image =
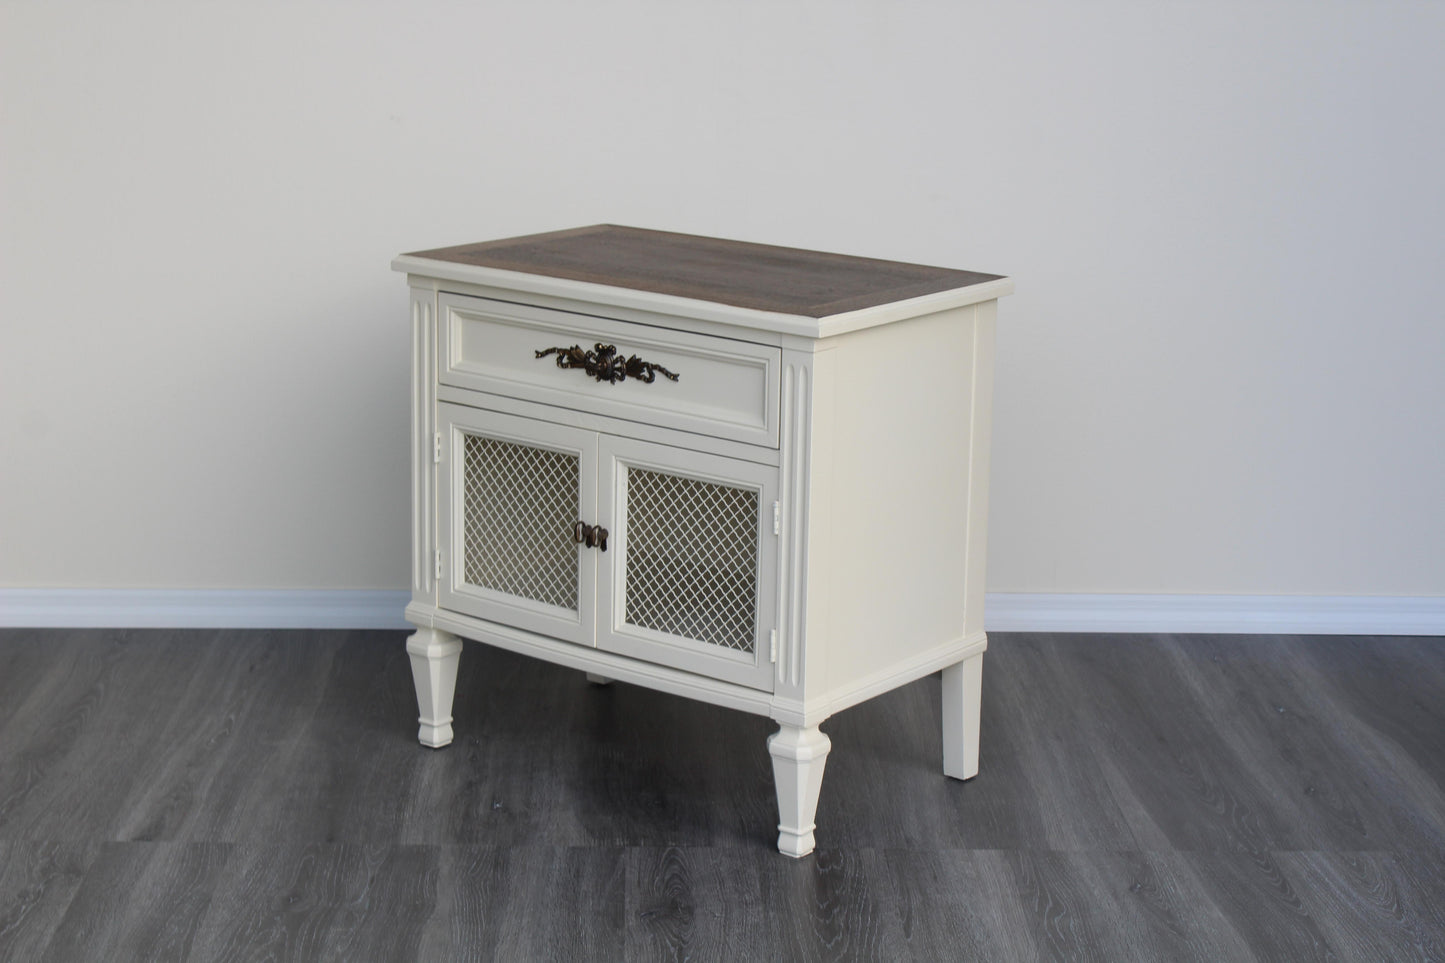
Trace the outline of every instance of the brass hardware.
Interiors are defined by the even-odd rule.
[[[678,375],[659,365],[644,361],[635,354],[624,358],[618,354],[615,345],[596,343],[594,349],[584,352],[578,344],[567,348],[555,347],[535,351],[535,357],[539,359],[553,354],[557,355],[556,364],[561,369],[579,368],[599,382],[615,383],[623,381],[630,377],[645,383],[652,383],[658,373],[672,381],[678,381]]]
[[[607,549],[607,539],[609,534],[608,530],[600,526],[589,525],[579,520],[575,523],[573,531],[574,542],[584,545],[589,548],[599,548],[604,553]]]

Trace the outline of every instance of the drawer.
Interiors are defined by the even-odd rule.
[[[770,447],[778,446],[779,347],[461,295],[441,294],[438,380],[446,385],[529,400]],[[614,370],[634,356],[646,365],[633,365],[633,373],[618,381],[600,380],[583,367],[558,367],[559,355],[574,363],[597,362],[599,345],[615,347]],[[554,348],[577,353],[537,357],[538,352]],[[672,381],[659,368],[677,376]]]

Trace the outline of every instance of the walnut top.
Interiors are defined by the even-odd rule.
[[[819,318],[996,280],[998,275],[612,225],[594,226],[417,252],[410,256],[653,292],[752,309]]]

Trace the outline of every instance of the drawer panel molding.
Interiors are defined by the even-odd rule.
[[[778,441],[779,371],[781,349],[775,346],[668,329],[462,295],[442,294],[439,298],[442,324],[438,378],[442,384],[598,413],[777,449]]]

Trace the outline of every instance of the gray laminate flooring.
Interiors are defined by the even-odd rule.
[[[10,631],[0,632],[0,959],[21,961],[422,960],[1404,960],[1445,959],[1445,640],[1409,638],[994,635],[986,662],[981,776],[965,784],[941,776],[938,679],[930,677],[837,715],[823,726],[833,739],[818,817],[819,852],[798,862],[776,854],[767,721],[621,684],[594,688],[577,673],[469,643],[461,662],[454,745],[434,752],[415,744],[415,710],[402,632]]]

